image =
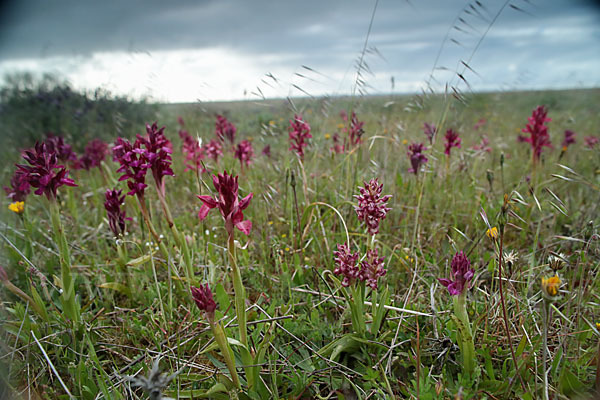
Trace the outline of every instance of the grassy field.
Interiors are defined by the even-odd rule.
[[[24,201],[24,213],[10,211],[6,200],[1,212],[2,278],[0,379],[5,386],[3,398],[135,399],[139,398],[342,399],[470,399],[589,398],[599,386],[600,318],[598,273],[600,266],[600,147],[584,137],[600,137],[600,89],[563,91],[471,94],[461,100],[440,95],[423,98],[392,96],[169,105],[158,106],[155,119],[172,145],[172,176],[146,172],[144,194],[126,196],[123,207],[128,218],[123,236],[115,238],[104,206],[106,189],[130,190],[111,155],[89,170],[71,168],[73,160],[65,162],[77,187],[60,186],[57,197],[29,194]],[[215,114],[222,114],[237,127],[235,146],[247,139],[253,148],[250,165],[242,166],[225,137],[220,158],[202,160],[208,172],[186,170],[179,129],[207,144],[215,138]],[[531,144],[517,141],[535,108],[544,104],[552,121],[546,122],[553,147],[543,147],[539,158],[533,157]],[[377,209],[389,208],[376,233],[357,217],[359,189],[376,177],[383,186],[380,196],[391,195],[387,202],[372,192],[364,202]],[[334,253],[342,243],[359,256],[349,270],[363,263],[363,271],[343,285]],[[289,130],[296,113],[312,128],[302,159],[290,149]],[[223,184],[220,199],[211,177],[224,171],[238,175],[239,193]],[[2,162],[3,186],[9,186],[15,163],[26,164],[15,147],[12,151]],[[426,161],[413,174],[407,148],[418,141],[425,144]],[[352,124],[339,116],[341,111],[364,122],[364,133],[355,146],[347,143]],[[211,210],[202,221],[197,216],[204,202],[197,195],[211,196],[232,214]],[[445,155],[445,133],[449,128],[457,132],[462,142]],[[451,276],[451,262],[461,250],[471,264]],[[438,278],[463,279],[463,288],[453,295]],[[575,132],[575,143],[562,150],[565,129]],[[215,303],[203,292],[193,296],[189,288],[208,285]],[[423,131],[424,122],[437,126],[431,143]],[[338,153],[332,150],[335,134],[347,145]],[[133,142],[135,133],[145,134],[143,124],[135,131],[121,133]],[[370,271],[376,275],[376,287],[362,276]],[[382,263],[386,274],[372,272],[375,265]],[[161,158],[169,165],[162,145],[156,157]],[[240,224],[239,211],[253,226]],[[252,193],[249,204],[240,199]],[[118,137],[112,131],[102,137]],[[271,155],[261,154],[267,145]]]

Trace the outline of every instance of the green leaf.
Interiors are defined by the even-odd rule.
[[[98,285],[98,287],[106,289],[111,289],[126,295],[129,296],[130,294],[129,288],[127,286],[117,282],[107,282],[102,284]]]
[[[564,395],[568,397],[572,397],[574,395],[582,393],[584,389],[583,383],[579,380],[577,376],[568,369],[564,368],[561,372],[559,379],[559,391]]]
[[[220,283],[216,285],[215,290],[215,296],[219,304],[221,310],[226,310],[229,308],[230,304],[230,300],[229,296],[223,287]]]
[[[147,254],[131,260],[126,263],[127,266],[137,266],[147,262],[150,261],[150,260],[152,256],[151,254]]]
[[[527,343],[527,335],[523,335],[521,341],[520,341],[515,353],[515,357],[520,357],[524,350]]]

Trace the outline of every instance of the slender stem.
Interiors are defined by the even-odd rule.
[[[214,319],[209,316],[209,321],[215,339],[220,349],[224,359],[227,367],[231,375],[234,384],[239,390],[241,387],[235,364],[235,361],[232,350],[229,344],[224,330],[222,326],[219,322],[215,322]]]
[[[502,269],[503,261],[503,248],[504,228],[504,224],[501,224],[500,240],[499,253],[498,274],[499,278],[499,289],[500,295],[503,314],[504,324],[512,359],[515,367],[515,372],[518,376],[520,380],[522,386],[524,390],[526,389],[523,381],[520,374],[518,372],[519,370],[517,361],[512,343],[512,340],[509,327],[507,314],[504,296],[503,283]]]
[[[235,252],[235,244],[233,235],[230,235],[228,242],[228,251],[230,263],[232,270],[232,278],[234,289],[236,314],[237,316],[239,326],[240,342],[247,347],[247,329],[245,305],[245,288],[243,284],[240,271],[238,267]]]
[[[235,305],[236,314],[238,321],[238,326],[240,341],[245,347],[241,352],[242,359],[249,388],[252,388],[255,384],[255,380],[257,368],[250,365],[254,364],[253,356],[250,348],[248,344],[247,333],[247,319],[245,303],[246,297],[245,289],[237,262],[235,251],[235,242],[232,234],[230,234],[228,242],[228,251],[232,273],[231,271],[234,289]]]
[[[453,296],[454,313],[455,315],[462,325],[459,330],[460,334],[460,346],[463,359],[463,366],[465,374],[472,378],[476,365],[476,356],[474,346],[474,341],[471,326],[466,308],[466,291],[457,296]]]
[[[60,218],[60,210],[59,205],[56,199],[50,199],[50,211],[52,224],[59,250],[59,256],[61,268],[61,279],[63,291],[61,297],[64,309],[66,315],[77,324],[80,322],[80,312],[75,300],[74,281],[71,271],[71,261],[69,248]]]
[[[190,252],[184,237],[180,233],[177,228],[173,220],[171,212],[169,207],[167,203],[163,192],[157,186],[157,191],[160,202],[168,224],[170,228],[176,244],[179,248],[183,256],[185,268],[186,275],[188,282],[188,289],[193,282],[194,274],[193,270],[193,266],[191,257]]]
[[[543,373],[544,395],[544,400],[549,400],[548,383],[547,360],[547,354],[548,350],[547,346],[547,342],[549,323],[549,308],[550,302],[544,299],[543,302],[543,343],[542,352],[543,358],[542,363]]]
[[[418,224],[419,220],[420,208],[423,192],[425,180],[425,179],[424,175],[420,182],[417,203],[417,208],[415,212],[415,216],[414,225],[413,235],[410,252],[412,253],[415,247],[416,241],[417,241],[418,231]]]

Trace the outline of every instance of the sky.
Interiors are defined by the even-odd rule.
[[[463,91],[485,91],[600,87],[600,2],[585,0],[305,0],[173,0],[19,0],[0,2],[0,82],[8,74],[27,71],[37,76],[51,72],[78,89],[104,88],[115,94],[138,98],[146,95],[159,102],[188,102],[354,94],[417,93],[424,90],[443,91],[447,86]]]

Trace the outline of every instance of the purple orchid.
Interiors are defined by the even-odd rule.
[[[53,200],[56,198],[58,188],[63,185],[72,186],[77,186],[72,179],[68,178],[68,170],[62,165],[59,166],[56,153],[48,150],[46,143],[36,143],[35,148],[24,151],[23,156],[24,160],[28,162],[29,165],[16,164],[16,165],[23,175],[28,184],[37,189],[34,193],[37,195],[45,194],[48,199]]]
[[[203,202],[203,204],[198,214],[199,220],[204,220],[211,209],[218,208],[225,221],[225,227],[231,239],[234,233],[234,227],[242,231],[245,235],[249,235],[252,225],[251,220],[244,220],[243,210],[247,208],[253,196],[253,192],[249,194],[241,200],[238,199],[238,176],[232,177],[225,170],[223,174],[213,175],[213,184],[218,193],[218,197],[214,198],[206,195],[200,195],[196,196]]]
[[[387,213],[391,208],[386,207],[386,203],[391,197],[391,195],[387,195],[381,196],[383,185],[378,183],[378,178],[373,178],[368,183],[364,181],[364,187],[359,187],[360,194],[354,196],[358,201],[358,206],[354,207],[359,220],[364,222],[367,226],[368,233],[375,236],[379,231],[379,224],[381,220],[385,218]]]
[[[456,296],[461,295],[469,285],[469,281],[473,278],[475,270],[471,268],[471,263],[463,252],[461,251],[455,254],[451,262],[451,279],[439,278],[438,279],[441,284],[446,287],[451,295]]]

